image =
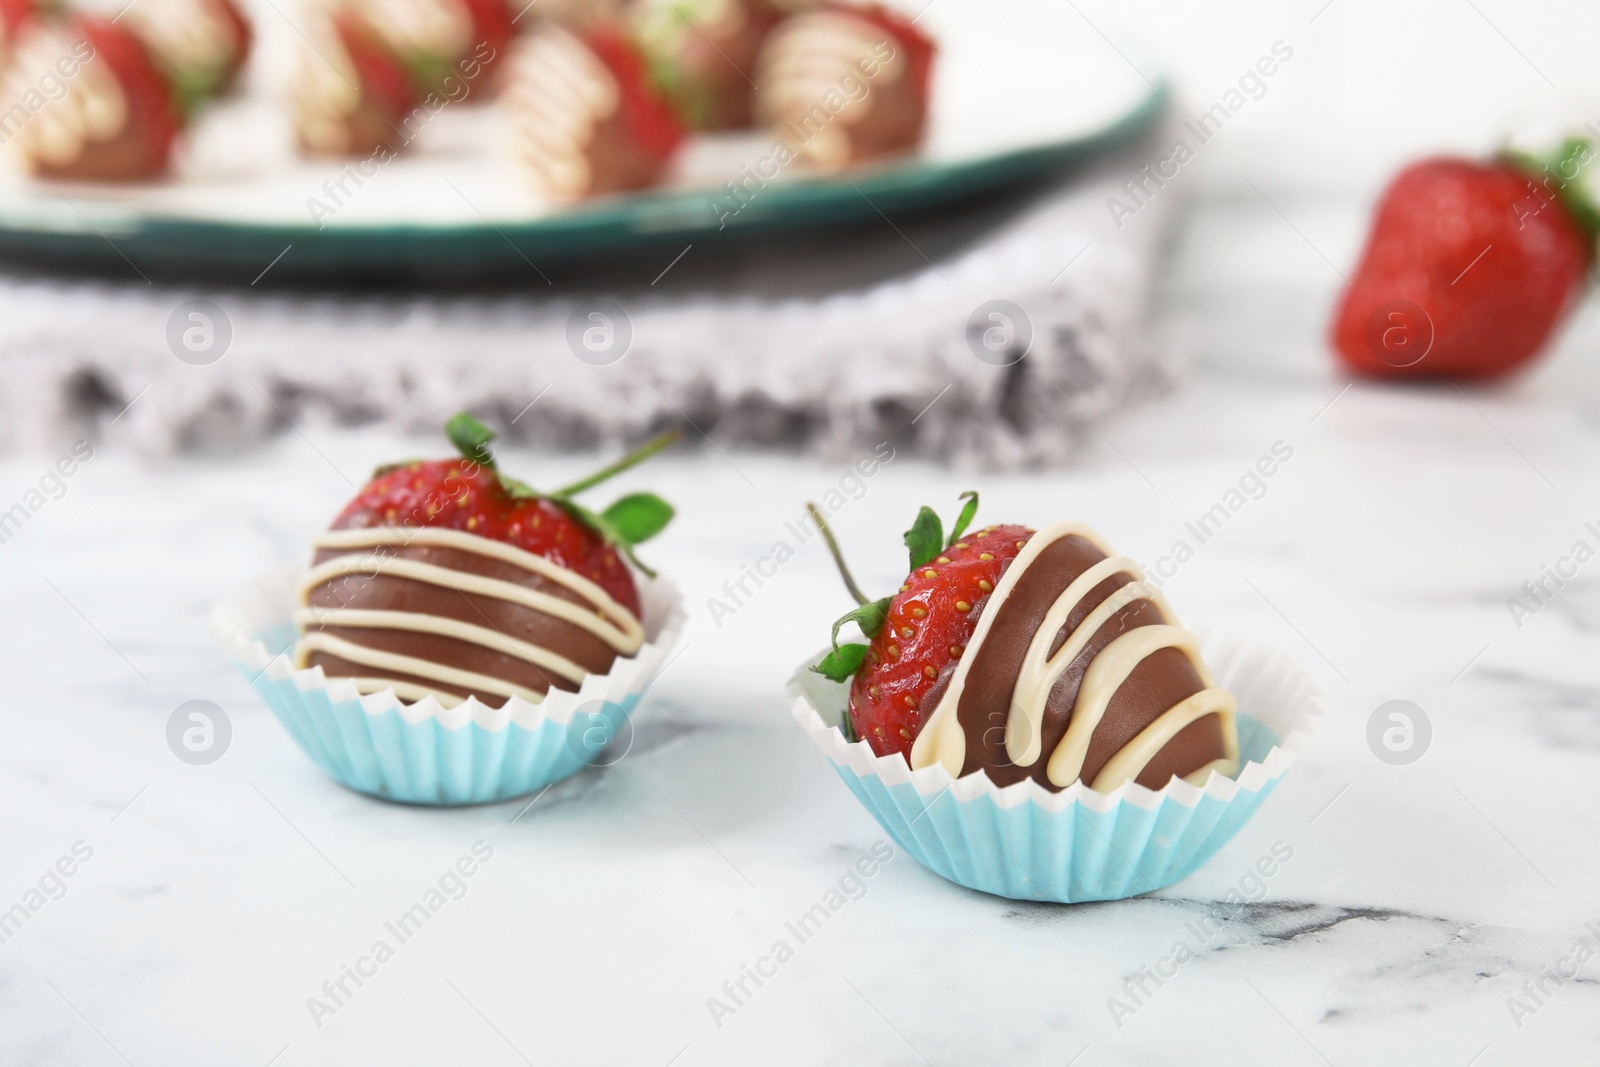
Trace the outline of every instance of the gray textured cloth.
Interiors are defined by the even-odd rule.
[[[547,288],[495,294],[204,292],[149,285],[12,275],[0,281],[0,448],[87,433],[156,453],[249,444],[294,424],[377,421],[433,430],[453,411],[467,407],[509,426],[512,436],[548,447],[587,447],[690,421],[719,444],[781,442],[832,452],[889,439],[916,453],[979,466],[1010,467],[1067,460],[1082,443],[1088,425],[1158,389],[1165,378],[1140,329],[1163,223],[1177,194],[1166,191],[1117,228],[1106,202],[1148,156],[1146,141],[1053,188],[1010,195],[1007,201],[857,230],[693,246],[652,285],[674,250],[594,265]],[[577,359],[568,339],[575,307],[596,296],[622,306],[633,336],[625,356],[608,366]],[[997,298],[1019,305],[1031,323],[1032,345],[1021,362],[1000,367],[975,356],[969,320],[980,306]],[[200,323],[174,311],[197,297],[222,308],[232,335],[222,359],[200,366],[176,358],[169,339]]]

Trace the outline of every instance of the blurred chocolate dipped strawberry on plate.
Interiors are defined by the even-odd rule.
[[[236,0],[140,0],[128,6],[119,19],[143,41],[172,86],[186,115],[192,115],[202,104],[231,90],[251,51],[253,36],[252,26]]]
[[[297,140],[303,151],[313,155],[354,157],[378,155],[384,161],[403,149],[415,132],[406,124],[419,101],[409,74],[401,59],[365,23],[341,9],[319,9],[308,18],[305,37],[297,43],[297,72],[289,87],[289,102]]]
[[[487,102],[487,89],[517,30],[514,22],[518,13],[504,0],[345,0],[349,16],[363,23],[405,65],[417,95],[423,99],[433,94],[452,103]]]
[[[935,44],[909,18],[877,5],[830,4],[787,18],[767,36],[756,63],[756,118],[794,153],[822,169],[835,170],[856,162],[904,153],[918,147],[926,130]]]
[[[758,53],[769,32],[783,19],[783,13],[765,0],[637,0],[630,13],[631,28],[646,56],[652,81],[666,96],[688,127],[698,130],[738,129],[751,125],[753,118],[754,75]]]
[[[510,62],[504,94],[511,149],[540,191],[556,202],[649,187],[665,179],[686,131],[675,112],[650,82],[642,54],[620,24],[600,21],[574,30],[547,23],[520,41]]]
[[[64,21],[41,19],[24,23],[4,77],[5,96],[18,102],[8,114],[16,126],[8,144],[31,173],[49,180],[132,181],[158,178],[168,171],[184,118],[176,92],[143,41],[126,26],[96,15],[80,15]],[[41,87],[42,78],[52,78],[56,91],[46,97]]]

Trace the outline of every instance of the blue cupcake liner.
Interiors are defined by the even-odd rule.
[[[320,668],[294,669],[290,657],[298,633],[292,619],[295,589],[304,568],[286,568],[255,580],[219,605],[212,615],[212,630],[295,741],[329,777],[351,789],[383,799],[420,805],[451,806],[498,802],[533,793],[594,764],[611,761],[604,753],[663,665],[686,620],[676,588],[664,580],[639,579],[647,641],[634,656],[618,659],[607,674],[588,676],[577,692],[554,691],[537,705],[515,697],[497,710],[472,699],[447,709],[432,698],[407,705],[390,690],[362,696],[348,679],[327,677]]]
[[[838,728],[848,705],[848,689],[802,667],[790,684],[795,719],[829,758],[840,777],[898,846],[934,873],[963,886],[1012,899],[1070,903],[1127,898],[1168,886],[1194,872],[1228,842],[1261,806],[1305,744],[1320,708],[1313,684],[1296,663],[1274,652],[1225,637],[1201,636],[1202,652],[1222,685],[1237,696],[1241,771],[1233,778],[1214,773],[1203,787],[1175,779],[1158,791],[1130,782],[1110,793],[1098,793],[1080,782],[1055,794],[1030,779],[1002,789],[981,772],[954,779],[940,764],[913,771],[904,756],[876,756],[865,741],[850,743]]]

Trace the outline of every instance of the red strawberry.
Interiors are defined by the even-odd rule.
[[[1006,567],[1035,531],[1021,525],[1004,525],[979,531],[957,541],[923,567],[913,570],[888,608],[886,624],[871,641],[864,670],[857,672],[850,691],[850,714],[855,734],[868,740],[876,754],[899,753],[907,757],[924,721],[924,712],[931,712],[949,681],[995,585]]]
[[[1504,160],[1488,163],[1442,157],[1413,164],[1395,178],[1380,201],[1364,255],[1333,322],[1331,342],[1345,364],[1354,372],[1381,377],[1493,377],[1524,363],[1542,347],[1583,290],[1594,254],[1594,212],[1577,199],[1576,185],[1536,178],[1537,164]],[[1571,163],[1575,148],[1593,158],[1592,147],[1574,142],[1565,147],[1561,163]]]
[[[835,624],[834,638],[843,623],[854,620],[871,639],[870,645],[839,645],[814,669],[838,682],[851,678],[849,724],[854,737],[865,739],[878,756],[897,752],[909,759],[913,743],[946,686],[1000,577],[1035,531],[1021,525],[1003,525],[963,534],[977,508],[977,494],[966,493],[967,502],[948,540],[933,510],[924,507],[905,539],[911,551],[912,570],[896,596],[868,602],[854,585],[819,511],[811,511],[836,557],[848,587],[863,605]]]
[[[414,462],[381,468],[335,520],[332,530],[396,525],[446,527],[514,545],[578,573],[598,584],[637,617],[641,607],[635,582],[621,555],[632,557],[632,547],[659,533],[673,517],[672,507],[649,493],[630,494],[597,515],[574,502],[573,495],[641,462],[678,439],[676,433],[665,434],[594,475],[554,493],[542,494],[498,472],[487,447],[496,435],[470,415],[457,414],[446,427],[463,458]]]

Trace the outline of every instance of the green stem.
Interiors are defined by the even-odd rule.
[[[657,436],[635,451],[589,476],[557,491],[554,495],[565,497],[574,495],[609,479],[643,462],[678,441],[682,435],[682,430],[674,429]]]
[[[865,605],[871,602],[857,585],[846,564],[839,546],[822,513],[814,503],[807,502],[806,506],[809,513],[815,522],[831,553],[847,589],[859,605]]]

